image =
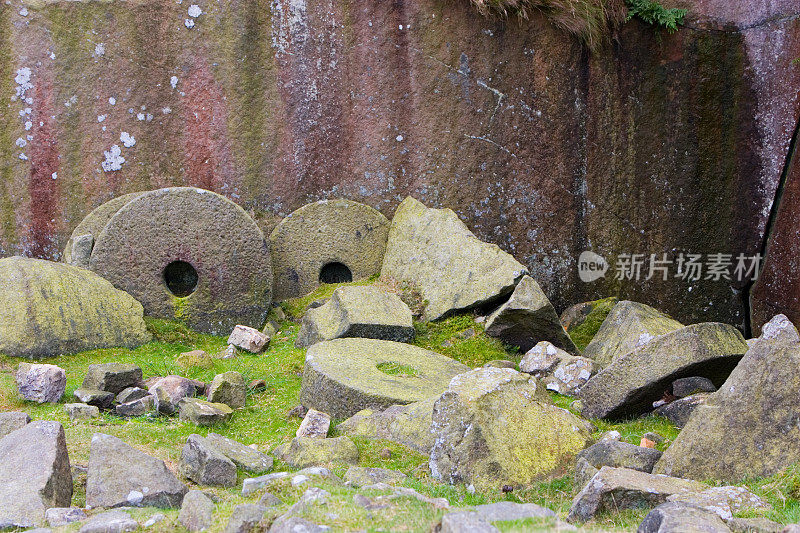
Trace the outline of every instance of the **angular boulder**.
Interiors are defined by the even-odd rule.
[[[141,398],[117,405],[115,408],[115,412],[118,416],[129,417],[141,416],[147,414],[155,409],[155,397],[149,394]]]
[[[532,374],[543,382],[548,390],[552,390],[561,394],[572,395],[600,370],[599,365],[591,359],[579,356],[574,356],[546,341],[541,341],[528,351],[523,357],[519,365],[520,371]]]
[[[249,533],[257,530],[258,525],[266,511],[266,506],[254,504],[240,504],[235,507],[225,527],[223,533]],[[295,533],[302,533],[302,531],[296,531]]]
[[[34,421],[0,438],[0,529],[13,528],[27,528],[44,525],[46,510],[53,507],[70,507],[73,490],[73,482],[64,431],[60,423],[51,421]]]
[[[331,421],[330,416],[314,409],[309,409],[296,433],[297,438],[298,437],[326,438],[329,430]]]
[[[654,410],[655,414],[665,417],[677,427],[682,429],[686,424],[690,417],[698,407],[706,402],[710,395],[707,393],[703,394],[696,394],[670,402],[660,406]]]
[[[384,408],[394,404],[406,404],[437,396],[446,389],[452,377],[469,370],[466,366],[449,358],[421,348],[397,342],[371,339],[346,338],[318,343],[307,349],[300,400],[304,406],[314,408],[337,418],[348,417],[367,407]]]
[[[800,380],[796,370],[800,364],[800,336],[792,323],[783,315],[778,315],[762,327],[762,335],[756,340],[719,390],[709,396],[705,403],[697,408],[681,432],[656,465],[655,472],[697,479],[710,479],[735,483],[745,478],[770,476],[789,466],[800,454],[800,426],[796,423],[797,397]]]
[[[79,388],[74,391],[73,395],[79,402],[105,409],[111,408],[115,400],[115,394],[107,391],[93,389]]]
[[[150,395],[149,391],[143,388],[132,386],[133,387],[128,387],[122,391],[116,396],[115,400],[118,404],[122,404],[132,402],[141,399]]]
[[[218,450],[213,445],[200,435],[193,434],[189,436],[182,450],[179,465],[179,469],[182,475],[200,485],[204,485],[230,487],[236,485],[237,475],[237,469],[235,464]]]
[[[198,532],[206,529],[213,524],[213,515],[215,508],[214,502],[200,490],[191,490],[184,497],[178,518],[179,523],[190,532]]]
[[[659,505],[665,502],[669,496],[679,493],[699,492],[708,487],[698,482],[661,475],[655,475],[630,469],[604,466],[600,470],[578,494],[574,499],[568,515],[568,522],[584,522],[605,511],[618,511],[628,509],[642,509]]]
[[[273,452],[275,456],[293,467],[301,468],[330,463],[347,463],[354,464],[358,462],[359,454],[357,447],[349,437],[341,436],[341,437],[321,439],[306,437],[296,437],[286,444],[278,446]]]
[[[576,473],[575,477],[576,485],[583,487],[603,466],[620,467],[651,473],[656,462],[660,459],[662,452],[652,448],[647,448],[620,441],[607,439],[594,444],[579,453],[576,462]]]
[[[238,468],[251,473],[259,473],[266,472],[272,469],[273,465],[273,458],[268,455],[234,440],[215,433],[209,433],[205,438],[205,442],[210,446],[232,461]]]
[[[407,197],[397,208],[391,224],[381,273],[381,277],[408,282],[418,289],[428,303],[423,316],[428,320],[435,320],[456,312],[490,304],[510,294],[527,269],[510,255],[495,245],[481,241],[474,235],[452,210],[428,208],[412,197]]]
[[[73,403],[71,404],[65,404],[64,408],[71,421],[78,420],[83,420],[95,418],[100,415],[99,407],[81,403]]]
[[[173,414],[177,411],[179,403],[185,398],[192,397],[196,393],[197,387],[193,381],[184,377],[171,375],[159,379],[148,388],[148,390],[155,400],[156,407],[158,412],[169,415]]]
[[[164,508],[179,508],[188,489],[172,474],[163,461],[137,450],[114,436],[99,433],[95,433],[91,440],[86,489],[86,505],[92,507],[150,506]]]
[[[631,352],[618,357],[607,367],[588,381],[577,393],[583,404],[582,415],[588,418],[607,418],[614,419],[641,414],[651,410],[654,402],[659,401],[675,379],[686,376],[700,375],[720,384],[725,380],[747,350],[747,345],[739,331],[731,325],[717,323],[701,323],[678,329],[658,337]]]
[[[228,338],[228,344],[247,351],[251,353],[259,353],[265,349],[269,343],[270,339],[267,335],[251,327],[240,325],[236,325]]]
[[[91,364],[88,368],[81,387],[85,389],[105,391],[117,395],[125,389],[129,387],[137,387],[142,385],[143,381],[143,372],[139,366],[132,364],[113,362],[115,363],[95,364]]]
[[[433,407],[438,397],[433,397],[426,400],[404,405],[393,405],[383,410],[379,410],[368,408],[360,411],[341,423],[336,428],[338,432],[347,435],[389,440],[406,446],[422,454],[429,455],[434,443],[434,436],[431,430]]]
[[[0,259],[0,352],[11,356],[35,359],[99,348],[122,347],[134,348],[148,342],[151,338],[144,325],[142,305],[127,293],[116,289],[107,281],[90,271],[68,265],[30,258],[12,257]]]
[[[234,412],[229,406],[221,403],[214,403],[195,398],[185,398],[179,402],[179,419],[185,421],[193,423],[199,426],[210,426],[227,423]]]
[[[305,347],[323,341],[346,337],[370,338],[402,342],[408,342],[413,338],[415,331],[413,325],[411,309],[396,295],[376,286],[348,286],[336,288],[331,297],[324,305],[308,310],[303,317],[301,327],[295,344],[299,347]]]
[[[770,505],[759,497],[743,487],[735,486],[719,486],[705,489],[703,492],[681,493],[668,497],[668,501],[699,508],[715,513],[725,521],[732,519],[734,514],[749,512],[764,512],[773,509]]]
[[[209,401],[213,403],[222,403],[227,405],[232,408],[239,408],[245,405],[247,393],[247,386],[241,373],[234,371],[229,371],[221,374],[217,374],[209,387],[207,395]]]
[[[39,364],[21,363],[15,373],[15,379],[18,391],[23,398],[29,401],[40,403],[56,403],[62,398],[66,388],[66,374],[63,368],[49,364]]]
[[[672,395],[678,398],[683,398],[700,393],[711,393],[716,391],[717,389],[711,380],[707,378],[698,376],[694,376],[690,377],[682,378],[673,381],[670,391]]]
[[[526,484],[561,473],[574,461],[575,455],[590,443],[590,435],[586,423],[568,411],[552,405],[546,393],[536,379],[510,369],[480,368],[453,378],[448,388],[435,403],[431,426],[435,439],[430,458],[430,466],[433,477],[451,483],[461,482],[481,487],[495,487]]]
[[[573,354],[578,354],[578,350],[562,325],[554,308],[536,281],[531,276],[524,276],[512,293],[511,298],[487,318],[485,328],[486,334],[499,339],[508,344],[519,347],[525,353],[541,341],[550,341],[553,345]]]
[[[645,304],[624,300],[617,303],[610,311],[591,341],[583,351],[583,355],[593,359],[603,366],[607,366],[617,358],[630,352],[642,346],[654,338],[683,327],[683,325],[656,309]]]
[[[648,513],[637,529],[637,533],[730,533],[731,529],[714,513],[689,505],[672,502],[668,502],[660,505]]]

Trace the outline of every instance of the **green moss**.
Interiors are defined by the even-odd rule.
[[[378,370],[386,374],[404,377],[411,377],[416,376],[420,373],[416,369],[410,366],[395,362],[384,362],[377,365]]]
[[[499,341],[483,334],[483,325],[475,323],[474,316],[469,314],[455,316],[436,322],[415,322],[416,336],[412,344],[448,356],[472,367],[482,366],[489,361],[507,359],[512,361],[518,349],[505,346]]]
[[[610,297],[593,302],[593,309],[581,324],[571,329],[568,333],[578,349],[582,351],[591,341],[605,319],[618,300],[616,297]]]
[[[186,321],[189,317],[190,313],[190,304],[187,297],[172,297],[173,310],[175,319],[182,321]]]
[[[322,284],[310,293],[302,297],[289,299],[281,302],[281,306],[284,310],[288,318],[295,320],[300,320],[310,304],[318,300],[326,299],[330,298],[338,287],[347,286],[357,286],[372,285],[376,280],[376,276],[371,278],[354,282],[334,284]]]

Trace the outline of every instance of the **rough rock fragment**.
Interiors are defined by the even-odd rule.
[[[191,422],[199,426],[210,426],[227,423],[232,415],[233,411],[229,406],[221,403],[213,403],[203,400],[195,398],[183,398],[179,404],[179,420]]]
[[[438,397],[433,397],[426,400],[405,405],[393,405],[383,410],[367,409],[360,411],[337,426],[337,431],[345,435],[360,436],[376,439],[384,439],[399,443],[428,456],[433,446],[434,438],[431,429],[433,407]]]
[[[353,465],[349,467],[344,477],[345,482],[355,487],[361,487],[378,483],[385,483],[389,485],[400,484],[408,477],[400,471],[381,468],[376,468],[362,467]]]
[[[125,403],[120,404],[115,407],[115,412],[118,416],[129,417],[141,416],[147,414],[155,409],[155,397],[149,394],[147,396]]]
[[[193,396],[196,392],[197,388],[192,380],[179,376],[168,376],[159,379],[148,388],[150,394],[154,397],[157,410],[161,413],[169,415],[175,413],[181,400]]]
[[[232,461],[238,468],[251,473],[260,473],[269,471],[273,466],[273,458],[251,447],[224,436],[214,433],[209,433],[205,438],[205,442],[219,452]]]
[[[70,404],[65,404],[64,408],[71,420],[84,420],[98,417],[100,415],[100,411],[98,407],[81,403],[74,403]]]
[[[730,533],[730,528],[714,513],[694,507],[672,502],[668,502],[660,505],[648,513],[638,528],[637,533]]]
[[[314,409],[309,409],[299,427],[296,433],[297,438],[298,437],[326,438],[329,430],[331,421],[330,416]]]
[[[540,341],[523,356],[519,366],[521,371],[532,374],[542,380],[548,390],[552,390],[561,394],[572,395],[601,369],[596,362],[588,358],[572,355],[558,348],[548,341]]]
[[[214,502],[200,490],[191,490],[184,497],[178,518],[181,525],[191,532],[198,532],[206,529],[213,524],[213,515],[215,508]]]
[[[27,413],[18,411],[9,411],[7,412],[0,412],[0,439],[13,431],[21,428],[31,421],[30,417]]]
[[[73,395],[79,402],[105,409],[110,409],[116,399],[114,393],[101,390],[93,389],[79,388],[74,391]]]
[[[268,336],[254,328],[241,325],[236,325],[230,335],[227,342],[228,344],[245,350],[252,353],[261,353],[269,343],[270,339]]]
[[[66,387],[66,372],[58,366],[47,364],[20,363],[15,373],[15,379],[18,391],[24,399],[39,403],[57,403],[63,395]]]
[[[698,407],[706,402],[711,394],[697,394],[685,397],[660,406],[654,410],[654,413],[664,417],[671,421],[676,427],[683,428],[686,424],[691,416]]]
[[[132,518],[128,513],[121,510],[112,510],[94,515],[79,529],[79,533],[123,533],[135,531],[139,528],[138,522]]]
[[[235,464],[227,457],[218,450],[206,439],[199,435],[194,434],[189,436],[181,452],[179,468],[182,475],[200,485],[221,486],[229,487],[236,484],[237,476],[237,469]]]
[[[107,363],[103,364],[91,364],[88,368],[81,387],[85,389],[105,391],[117,395],[125,389],[131,387],[139,387],[143,382],[143,373],[140,367],[134,364],[118,363]]]
[[[247,393],[247,386],[241,373],[234,371],[228,371],[215,376],[208,390],[207,396],[209,401],[213,403],[222,403],[227,405],[232,408],[239,408],[245,405]]]
[[[255,530],[264,515],[266,511],[266,507],[259,504],[240,504],[235,507],[222,533],[249,533]],[[300,532],[292,532],[295,533],[302,533]]]

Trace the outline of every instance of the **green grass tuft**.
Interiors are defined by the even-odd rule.
[[[436,322],[415,322],[416,336],[413,342],[414,345],[448,356],[471,367],[479,367],[492,360],[512,360],[518,349],[506,347],[499,341],[483,334],[483,325],[475,323],[474,316],[468,314],[455,316]]]
[[[377,364],[377,369],[385,374],[406,377],[413,377],[419,375],[419,372],[414,367],[400,363],[394,362],[386,362]]]
[[[571,329],[568,333],[571,338],[579,350],[583,351],[590,342],[611,310],[618,301],[617,297],[611,297],[596,301],[594,307],[581,324]]]

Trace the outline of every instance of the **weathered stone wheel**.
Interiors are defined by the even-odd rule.
[[[385,216],[372,207],[351,200],[338,199],[334,200],[323,200],[303,206],[289,215],[276,226],[270,237],[273,268],[275,275],[275,299],[280,300],[304,295],[315,289],[321,283],[337,283],[367,278],[380,272],[386,245],[390,223]]]
[[[197,188],[177,187],[148,192],[127,203],[112,216],[96,240],[90,260],[90,268],[110,281],[114,286],[128,292],[143,304],[146,314],[158,317],[180,319],[194,329],[215,334],[228,334],[237,323],[259,328],[263,324],[271,302],[272,273],[269,250],[262,231],[243,209],[221,195]]]
[[[325,412],[336,418],[346,418],[367,407],[383,408],[397,404],[407,404],[439,395],[446,390],[452,378],[471,369],[466,366],[445,356],[411,345],[390,341],[355,338],[342,338],[315,344],[307,350],[300,400],[302,405]]]

